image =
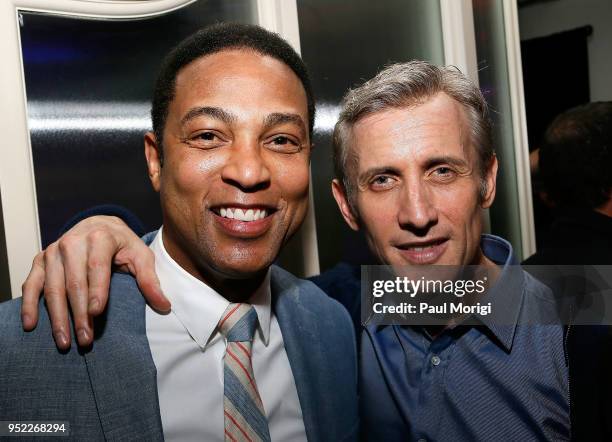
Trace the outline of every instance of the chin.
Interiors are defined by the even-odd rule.
[[[264,271],[266,271],[273,262],[273,259],[268,256],[250,256],[246,259],[235,258],[228,262],[223,262],[215,266],[218,272],[229,278],[236,279],[246,279],[254,276]]]

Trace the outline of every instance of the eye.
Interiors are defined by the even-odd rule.
[[[273,143],[280,145],[286,144],[291,142],[287,137],[283,136],[278,136],[273,139]]]
[[[452,169],[449,167],[445,166],[442,166],[435,168],[432,173],[432,174],[434,178],[442,181],[446,181],[451,179],[455,177],[456,176],[456,172]]]
[[[394,185],[396,180],[392,177],[388,175],[376,175],[370,182],[370,187],[374,190],[385,190],[390,188]]]
[[[201,149],[212,149],[221,146],[225,141],[221,134],[211,130],[206,130],[197,132],[184,141],[191,147]]]
[[[216,137],[216,135],[212,132],[204,132],[202,133],[197,135],[196,138],[199,139],[209,141],[213,141]]]
[[[274,151],[282,153],[296,153],[302,150],[302,145],[298,140],[293,137],[288,136],[284,135],[277,135],[272,137],[265,143],[268,148]]]

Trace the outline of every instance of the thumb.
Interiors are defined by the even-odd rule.
[[[159,280],[155,271],[155,260],[153,252],[148,247],[143,244],[136,253],[129,257],[124,257],[123,264],[119,268],[124,271],[127,270],[129,273],[133,274],[144,297],[152,308],[163,313],[169,312],[171,308],[171,303],[163,294]]]

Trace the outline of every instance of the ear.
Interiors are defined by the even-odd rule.
[[[492,204],[494,200],[496,192],[496,179],[498,168],[498,161],[496,155],[494,154],[487,169],[485,177],[486,188],[486,192],[481,202],[481,208],[489,208]]]
[[[144,137],[145,153],[148,169],[149,177],[151,181],[152,185],[156,192],[159,192],[161,181],[161,160],[157,142],[154,132],[147,132]]]
[[[337,179],[332,180],[332,192],[344,219],[351,229],[358,231],[359,229],[359,224],[351,209],[343,184]]]

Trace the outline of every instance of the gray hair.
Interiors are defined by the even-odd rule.
[[[470,142],[476,149],[481,180],[480,198],[486,193],[485,173],[494,154],[492,146],[492,127],[487,104],[478,87],[453,66],[439,67],[424,61],[413,60],[408,62],[389,65],[373,78],[346,93],[342,101],[342,109],[335,127],[333,137],[333,151],[335,174],[344,186],[351,208],[355,209],[353,200],[354,188],[353,177],[348,165],[350,149],[349,144],[352,128],[358,121],[366,116],[391,108],[403,108],[422,104],[438,93],[444,92],[463,106],[471,128]]]

